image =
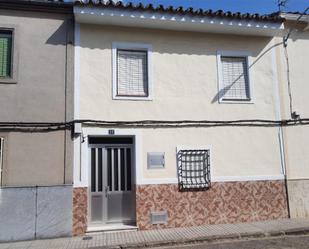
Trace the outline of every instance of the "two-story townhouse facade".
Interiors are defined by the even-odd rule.
[[[75,120],[80,120],[75,127],[74,155],[73,234],[82,234],[89,231],[134,228],[150,229],[252,221],[285,218],[289,216],[285,176],[285,163],[281,124],[280,93],[277,62],[280,51],[278,41],[284,34],[283,19],[277,15],[271,16],[247,15],[177,8],[168,8],[108,2],[76,1],[74,8],[76,45],[75,50]]]
[[[153,229],[251,221],[308,216],[308,173],[306,91],[308,40],[307,15],[298,20],[299,14],[273,15],[265,16],[206,10],[198,10],[137,4],[108,1],[75,1],[74,5],[60,1],[28,1],[0,1],[0,103],[0,125],[0,240],[29,239],[84,234],[89,231],[132,229]],[[287,45],[288,62],[283,45]],[[291,115],[294,111],[301,116]],[[289,39],[283,42],[289,32]]]
[[[73,119],[73,79],[74,51],[73,46],[74,40],[72,6],[61,2],[41,1],[8,1],[0,0],[0,7],[0,143],[0,241],[29,239],[71,235],[72,227],[72,219],[73,145],[70,132],[64,123]]]

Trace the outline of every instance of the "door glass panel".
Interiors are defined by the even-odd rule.
[[[103,168],[102,159],[103,159],[102,156],[103,158],[102,154],[102,150],[100,147],[98,150],[98,191],[101,192],[102,192],[103,188],[102,177],[102,166]]]
[[[114,162],[113,160],[114,164],[113,162],[114,174],[114,191],[118,191],[118,179],[119,181],[118,176],[118,149],[113,149],[114,153]]]
[[[91,199],[91,221],[94,222],[102,222],[103,208],[102,195],[98,196],[92,196]]]
[[[131,191],[131,149],[129,148],[126,149],[127,153],[126,151],[127,161],[126,159],[127,165],[127,191]]]
[[[97,149],[93,148],[91,150],[91,190],[92,192],[96,192],[96,163],[95,150]]]
[[[120,144],[126,144],[130,145],[133,144],[133,138],[131,137],[89,137],[88,141],[90,145],[91,144],[111,144],[115,145]]]
[[[109,191],[112,191],[112,175],[111,160],[111,150],[109,147],[107,150],[107,176],[108,176],[107,178]]]
[[[120,151],[121,166],[120,169],[121,167],[121,191],[125,191],[126,190],[125,186],[126,180],[125,181],[126,173],[125,175],[126,170],[125,157],[125,150],[123,147]]]

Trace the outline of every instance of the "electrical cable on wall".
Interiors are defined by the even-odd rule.
[[[285,59],[286,59],[287,73],[288,92],[289,96],[289,105],[291,118],[295,120],[301,120],[299,115],[293,109],[293,101],[291,87],[290,69],[290,65],[288,51],[287,49],[288,43],[289,38],[294,29],[295,28],[291,27],[287,35],[283,37],[283,44]],[[289,195],[288,178],[286,165],[284,162],[284,177],[285,187],[287,198],[288,217],[290,218],[290,210]],[[309,8],[308,6],[303,13],[296,19],[296,23],[298,23],[301,19],[307,12]],[[285,154],[284,149],[283,152]]]
[[[290,28],[290,29],[287,35],[285,36],[283,42],[284,40],[284,45],[287,46],[287,42],[291,34],[294,30],[294,28]],[[297,19],[296,18],[296,23],[298,23],[304,15],[306,15],[309,10],[309,5],[302,13],[302,15],[301,13]]]
[[[61,130],[69,130],[74,131],[74,124],[81,124],[87,126],[96,126],[110,128],[110,127],[117,128],[183,128],[190,127],[194,128],[205,127],[205,128],[212,127],[272,127],[295,126],[300,126],[309,125],[309,118],[304,119],[274,120],[253,119],[241,120],[179,120],[175,121],[157,120],[124,121],[115,121],[93,120],[76,120],[68,122],[52,123],[7,122],[0,122],[0,131],[14,131],[34,133],[35,132],[51,132]]]
[[[290,36],[294,30],[293,26],[289,31],[287,35],[283,37],[283,43],[285,58],[286,59],[287,75],[288,90],[289,98],[289,104],[290,114],[292,119],[299,119],[300,117],[297,113],[293,108],[293,102],[291,86],[290,69],[290,65],[288,51],[287,46],[288,48],[288,41]],[[304,15],[308,12],[309,8],[308,6],[303,12],[303,13],[299,15],[300,16],[296,19],[296,23],[298,23]]]
[[[295,119],[298,117],[296,112],[293,111],[293,102],[291,86],[290,71],[290,65],[288,53],[287,47],[287,43],[284,43],[284,53],[286,61],[287,73],[287,81],[288,87],[289,103],[289,107],[290,113],[292,118]]]

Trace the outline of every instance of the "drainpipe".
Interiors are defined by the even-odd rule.
[[[65,30],[66,34],[65,43],[65,76],[64,74],[65,79],[64,84],[65,82],[64,97],[65,102],[64,105],[64,121],[68,123],[68,90],[71,85],[71,77],[72,77],[69,73],[71,69],[70,63],[68,61],[68,57],[71,56],[72,51],[69,51],[70,47],[73,43],[73,38],[74,40],[72,33],[73,20],[71,16],[71,14],[67,14],[64,24],[66,25]],[[64,165],[63,180],[63,184],[66,184],[66,173],[67,153],[67,132],[69,132],[65,130],[64,133]],[[68,81],[70,85],[68,87]]]

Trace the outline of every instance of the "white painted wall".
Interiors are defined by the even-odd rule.
[[[293,104],[293,111],[295,111],[299,114],[301,118],[309,118],[309,71],[309,31],[305,32],[294,30],[291,35],[288,41],[288,47],[287,47],[290,66],[291,89]],[[309,179],[309,126],[300,126],[298,127],[294,127],[284,128],[284,138],[286,146],[286,160],[288,179]],[[290,118],[288,89],[287,76],[287,69],[284,55],[284,51],[282,47],[278,48],[279,59],[280,63],[278,64],[279,72],[282,112],[282,116],[285,118]]]
[[[95,25],[80,24],[80,118],[84,119],[109,120],[143,120],[147,119],[166,120],[181,120],[188,119],[197,120],[274,119],[278,117],[274,77],[274,56],[271,50],[267,52],[268,48],[274,44],[271,38],[238,36],[139,29],[111,27]],[[184,129],[141,129],[139,134],[142,145],[140,151],[140,162],[137,166],[141,173],[140,183],[154,182],[173,182],[176,178],[176,147],[184,145],[201,146],[212,146],[212,180],[271,179],[280,178],[282,173],[278,132],[278,128],[186,128]],[[153,101],[112,100],[112,42],[134,42],[151,44],[153,49]],[[218,93],[218,84],[216,54],[218,50],[251,52],[252,56],[249,60],[254,63],[250,69],[251,78],[254,85],[253,93],[255,98],[253,103],[243,104],[219,104],[216,94]],[[147,170],[147,152],[166,152],[166,168],[161,170]],[[98,135],[102,135],[106,131],[98,131]]]
[[[192,119],[227,119],[260,118],[270,119],[274,118],[275,113],[272,74],[272,61],[270,52],[257,61],[258,56],[267,48],[271,42],[270,38],[229,36],[194,33],[130,29],[89,25],[81,24],[81,49],[80,53],[81,63],[80,79],[81,83],[81,103],[80,112],[81,118],[92,118],[108,120],[120,120],[160,119],[167,120]],[[153,48],[153,101],[144,102],[112,100],[112,41],[150,43]],[[216,97],[218,87],[216,55],[217,50],[251,51],[253,57],[251,61],[256,62],[250,69],[254,86],[254,95],[257,103],[243,105],[239,104],[223,105],[218,104]]]

